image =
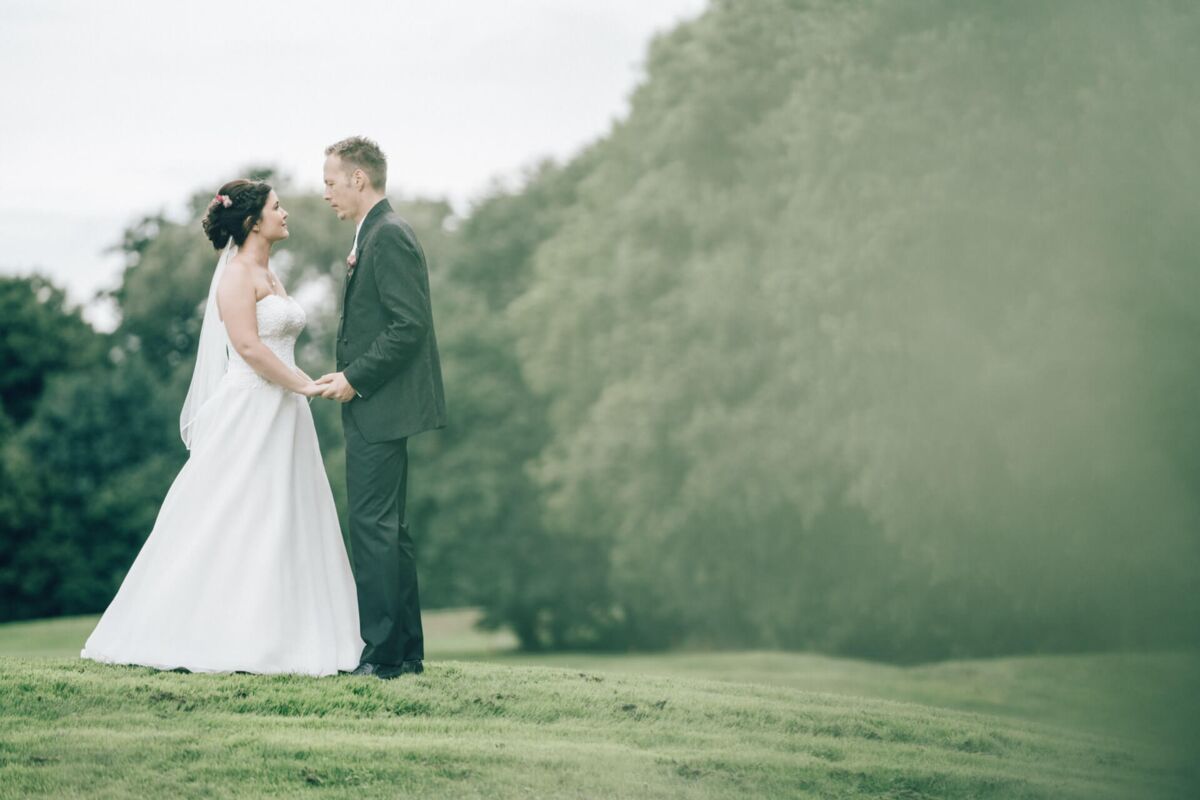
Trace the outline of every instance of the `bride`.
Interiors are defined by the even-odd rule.
[[[365,644],[360,635],[356,589],[307,400],[322,389],[294,363],[294,344],[306,321],[305,311],[287,294],[267,263],[272,245],[288,237],[287,214],[269,184],[239,179],[223,185],[203,218],[204,231],[221,254],[210,287],[193,377],[180,419],[181,435],[191,454],[164,499],[152,531],[81,652],[81,657],[101,662],[206,672],[292,673],[326,676],[355,669]]]

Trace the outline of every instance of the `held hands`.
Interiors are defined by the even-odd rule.
[[[295,391],[300,394],[310,399],[321,395],[323,387],[319,385],[299,367],[295,367],[294,370],[302,379],[304,383],[300,388]]]
[[[349,383],[342,372],[324,374],[315,383],[318,387],[320,397],[335,399],[343,403],[349,402],[355,397],[356,391]]]
[[[310,381],[298,392],[311,400],[311,399],[322,395],[322,386]]]
[[[297,366],[294,371],[306,382],[296,391],[309,399],[316,397],[335,399],[343,403],[348,402],[355,397],[356,392],[341,372],[325,374],[315,381]]]

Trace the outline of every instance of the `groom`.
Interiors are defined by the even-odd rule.
[[[348,256],[342,310],[337,333],[336,372],[321,376],[322,396],[340,401],[345,435],[350,551],[357,588],[361,634],[366,645],[354,674],[391,678],[409,672],[422,673],[424,652],[414,548],[405,518],[409,436],[447,426],[439,355],[433,324],[428,276],[424,253],[411,227],[393,211],[386,197],[386,159],[376,143],[364,137],[350,137],[325,148],[324,197],[339,218],[357,222],[354,244]]]

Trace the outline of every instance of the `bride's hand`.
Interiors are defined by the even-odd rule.
[[[294,366],[293,371],[302,378],[305,384],[296,392],[306,397],[310,400],[321,393],[322,387],[316,384],[311,377],[298,366]]]
[[[320,396],[323,387],[309,379],[305,386],[300,390],[300,394],[310,399],[314,397]]]

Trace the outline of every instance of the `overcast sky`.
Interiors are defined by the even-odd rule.
[[[217,186],[248,164],[275,164],[301,188],[319,192],[324,145],[359,132],[377,139],[389,157],[389,193],[445,196],[462,212],[496,177],[510,179],[544,154],[564,158],[607,131],[612,121],[626,113],[628,94],[641,79],[646,46],[653,35],[703,11],[705,0],[452,0],[436,3],[402,0],[334,3],[195,0],[185,3],[45,0],[0,3],[0,260],[0,273],[26,273],[40,267],[81,302],[118,279],[118,260],[101,252],[117,241],[124,226],[148,212],[180,216],[191,191]],[[104,328],[107,315],[98,307],[87,316]]]

